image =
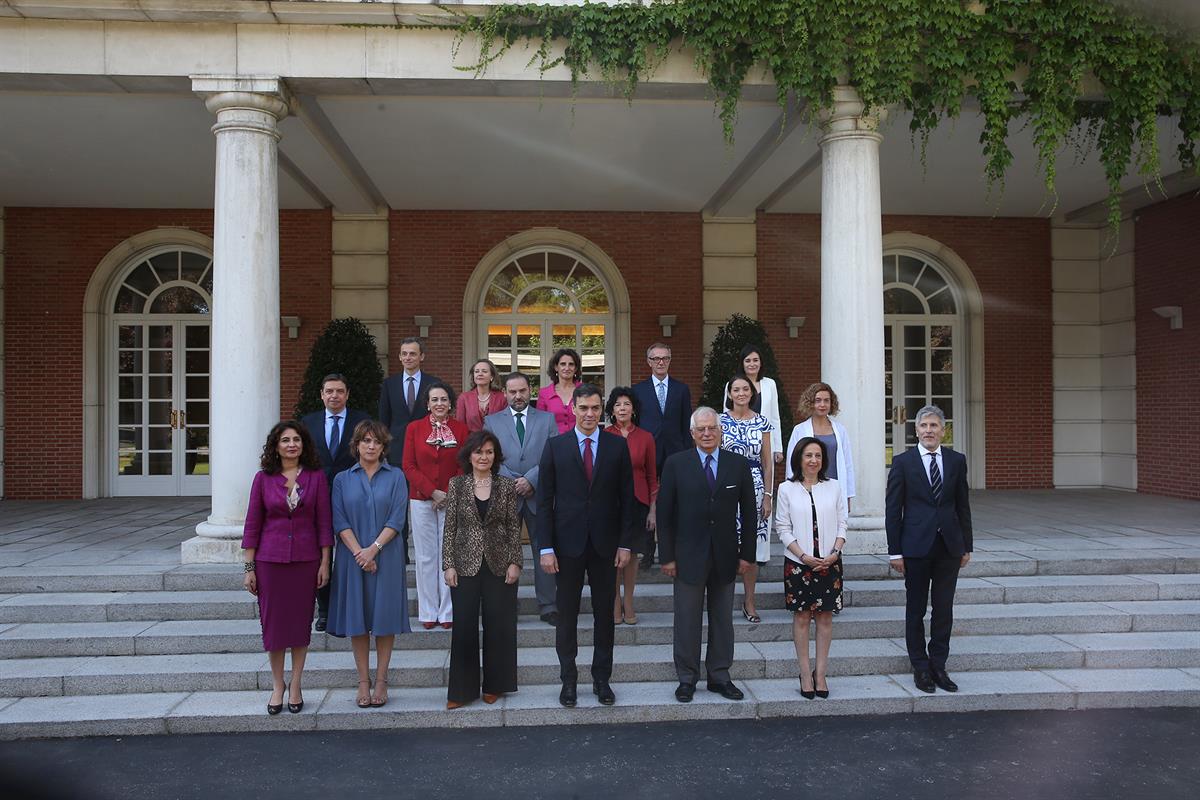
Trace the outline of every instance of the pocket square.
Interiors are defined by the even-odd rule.
[[[728,485],[724,488],[729,489],[734,489],[738,487],[735,485]]]

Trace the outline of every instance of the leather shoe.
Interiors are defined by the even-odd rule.
[[[315,627],[316,632],[322,632],[326,631],[327,625],[327,617],[323,616],[318,616],[316,620]]]
[[[560,692],[559,701],[562,706],[569,708],[574,708],[577,703],[577,687],[575,683],[563,683],[562,688]]]
[[[723,683],[708,683],[707,687],[708,691],[719,694],[725,698],[731,700],[739,701],[744,699],[744,693],[730,681]]]
[[[947,673],[944,668],[936,668],[931,668],[930,672],[933,681],[937,686],[945,691],[953,693],[958,691],[958,686],[950,677]]]
[[[559,619],[559,613],[556,611],[549,611],[540,615],[540,620],[550,625],[556,627]]]
[[[595,681],[593,684],[593,692],[597,697],[601,704],[610,706],[615,704],[615,695],[607,681]]]
[[[695,684],[683,683],[681,682],[675,691],[675,698],[682,703],[688,703],[692,701],[695,691]]]
[[[929,670],[915,670],[913,674],[915,687],[923,692],[931,694],[935,692],[935,687],[934,680]]]

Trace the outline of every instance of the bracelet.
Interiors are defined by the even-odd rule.
[[[251,561],[245,561],[243,567],[244,565],[244,573],[248,573],[255,572],[255,562]]]
[[[773,493],[768,491],[764,491],[764,495],[767,497],[773,497]]]

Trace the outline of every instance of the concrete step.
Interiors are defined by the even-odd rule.
[[[54,592],[24,593],[0,596],[0,623],[145,621],[195,619],[256,619],[256,600],[241,588],[231,590],[126,591],[122,592]],[[960,579],[956,595],[956,604],[1090,602],[1200,599],[1200,574],[1057,576],[1000,576]],[[843,601],[847,607],[904,605],[903,580],[846,580]],[[668,612],[672,609],[671,583],[642,583],[635,592],[637,612]],[[760,581],[757,592],[760,610],[783,608],[782,581]],[[537,609],[532,586],[519,586],[519,613],[535,616]],[[416,592],[409,590],[410,615],[416,615]],[[589,593],[585,590],[584,608],[590,613]],[[741,584],[734,590],[741,596]]]
[[[673,699],[674,681],[614,682],[617,705],[601,707],[583,684],[577,709],[564,709],[557,703],[557,684],[527,686],[490,706],[478,701],[459,710],[445,711],[445,689],[392,687],[387,707],[362,711],[354,706],[355,690],[311,687],[305,693],[306,706],[302,714],[265,715],[265,690],[172,692],[0,699],[0,739],[213,732],[478,727],[588,724],[715,719],[1039,709],[1069,709],[1168,706],[1200,706],[1200,669],[1056,669],[964,672],[956,674],[960,692],[925,695],[914,688],[908,672],[831,678],[828,700],[804,700],[795,677],[750,679],[739,682],[747,698],[735,703],[700,689],[692,703],[682,705]]]

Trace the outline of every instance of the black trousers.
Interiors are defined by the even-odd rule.
[[[465,703],[480,697],[480,690],[491,695],[517,691],[517,584],[505,584],[503,576],[497,576],[490,571],[485,560],[476,576],[458,576],[458,587],[451,588],[454,623],[452,635],[447,700]],[[479,620],[482,607],[483,627],[482,678],[481,683]]]
[[[905,557],[906,612],[905,617],[906,646],[913,669],[919,671],[935,668],[944,669],[948,658],[953,619],[953,603],[961,557],[950,555],[940,534],[935,539],[930,552],[923,558]],[[928,647],[926,643],[924,620],[926,609],[931,602],[932,606]]]
[[[607,681],[611,679],[613,660],[614,634],[613,608],[615,601],[616,570],[612,558],[599,555],[589,543],[583,554],[577,557],[558,556],[559,568],[556,597],[559,618],[556,631],[556,649],[560,664],[560,678],[565,683],[576,683],[578,678],[576,659],[578,652],[577,626],[585,577],[590,589],[594,628],[594,646],[591,672],[593,681]]]

